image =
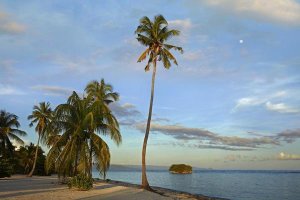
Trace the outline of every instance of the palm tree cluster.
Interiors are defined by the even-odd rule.
[[[98,171],[105,176],[110,164],[110,153],[108,145],[101,136],[109,136],[118,146],[122,140],[118,122],[110,109],[109,104],[119,99],[119,94],[113,91],[113,87],[102,79],[100,82],[95,81],[90,82],[86,87],[84,96],[74,92],[69,96],[66,103],[58,105],[55,109],[52,110],[49,102],[42,102],[34,106],[32,113],[28,117],[30,127],[35,126],[35,130],[38,134],[38,138],[36,146],[32,144],[25,146],[21,146],[16,152],[12,140],[22,145],[24,144],[23,140],[18,136],[26,136],[25,132],[18,129],[20,124],[16,115],[4,111],[0,111],[0,157],[3,162],[3,166],[9,165],[9,163],[15,163],[18,172],[22,168],[21,173],[29,173],[28,176],[31,176],[45,164],[46,171],[56,171],[61,177],[74,176],[80,173],[85,176],[92,177],[92,169],[94,165]],[[40,146],[42,144],[48,146],[49,151],[45,159],[42,150]]]
[[[109,136],[118,146],[121,142],[121,135],[119,129],[119,125],[117,120],[112,113],[108,105],[112,102],[118,100],[119,95],[113,91],[113,89],[111,85],[105,83],[103,79],[99,82],[95,81],[90,82],[85,89],[86,93],[86,96],[80,97],[80,95],[75,92],[69,97],[66,103],[58,105],[54,110],[50,120],[51,122],[45,129],[48,137],[47,144],[51,147],[46,159],[46,167],[48,170],[54,167],[58,174],[64,176],[74,176],[80,173],[82,173],[87,176],[92,176],[92,168],[94,164],[101,174],[105,175],[110,163],[110,155],[109,148],[105,141],[99,136],[102,135]]]

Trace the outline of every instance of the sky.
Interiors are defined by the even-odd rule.
[[[32,111],[32,106],[43,101],[49,101],[54,109],[58,104],[64,103],[72,91],[83,93],[85,87],[89,81],[103,79],[114,86],[114,90],[120,94],[120,100],[110,106],[119,121],[123,140],[119,147],[109,139],[104,137],[111,149],[112,164],[130,164],[137,165],[141,163],[141,152],[150,95],[151,73],[144,71],[145,63],[137,63],[138,58],[145,48],[137,42],[134,32],[141,17],[146,16],[152,19],[156,14],[162,14],[169,23],[169,27],[180,30],[182,35],[170,39],[169,43],[184,47],[184,54],[173,52],[179,64],[166,71],[160,62],[157,71],[152,123],[147,152],[147,164],[167,166],[176,163],[185,163],[196,167],[222,169],[300,169],[300,25],[300,1],[292,0],[263,1],[257,0],[202,0],[128,1],[94,1],[84,0],[22,1],[0,0],[0,108],[19,116],[21,128],[29,134],[24,139],[26,143],[36,142],[37,138],[34,128],[30,128],[27,117]]]

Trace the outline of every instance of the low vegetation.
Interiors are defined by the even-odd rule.
[[[79,174],[69,179],[68,184],[68,186],[70,189],[73,188],[80,190],[88,190],[92,188],[93,186],[93,179],[89,176],[86,175],[82,173]]]
[[[11,176],[13,172],[13,168],[8,159],[0,159],[0,178],[9,177]]]

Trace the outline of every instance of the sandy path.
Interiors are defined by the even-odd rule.
[[[81,191],[69,190],[66,185],[59,185],[57,182],[57,177],[34,177],[30,178],[23,176],[14,176],[9,179],[0,179],[0,199],[19,199],[42,200],[48,200],[71,199],[85,199],[90,200],[99,199],[118,200],[116,199],[129,200],[141,200],[139,199],[148,200],[167,200],[172,198],[162,196],[158,194],[146,191],[141,189],[135,188],[106,183],[98,183],[94,184],[94,189],[87,191]]]

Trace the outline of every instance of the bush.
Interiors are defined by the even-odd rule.
[[[8,159],[5,159],[1,158],[0,161],[0,178],[9,177],[10,177],[13,171],[13,168],[11,163],[10,163]]]
[[[79,174],[79,175],[72,177],[68,182],[68,186],[69,188],[73,188],[73,187],[78,189],[79,190],[88,190],[92,188],[93,186],[93,179],[91,177],[87,176],[84,174]]]

